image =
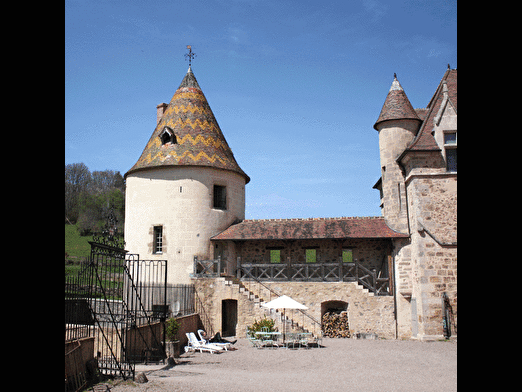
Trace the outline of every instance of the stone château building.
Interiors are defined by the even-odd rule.
[[[453,327],[455,334],[457,315],[457,159],[458,121],[457,117],[458,87],[458,70],[448,69],[426,109],[414,109],[399,81],[395,79],[375,128],[379,132],[382,176],[375,188],[381,191],[383,216],[391,229],[408,235],[407,239],[394,240],[395,287],[399,336],[427,339],[440,337],[442,332],[441,318],[444,307],[452,309],[454,318]],[[442,307],[443,294],[448,295],[448,303]]]
[[[261,302],[270,300],[273,296],[287,294],[310,308],[306,315],[298,315],[296,323],[309,330],[315,330],[325,311],[348,311],[350,327],[355,333],[374,333],[387,339],[402,338],[431,339],[443,337],[443,316],[450,315],[451,332],[456,333],[457,317],[457,70],[448,69],[428,106],[422,109],[414,109],[396,77],[374,129],[379,132],[382,175],[375,188],[381,192],[383,217],[268,220],[245,220],[245,187],[251,180],[238,164],[190,67],[171,103],[158,106],[158,125],[138,162],[126,175],[127,187],[125,239],[129,250],[151,259],[168,260],[169,283],[195,283],[208,328],[230,335],[244,336],[245,326],[265,315]]]

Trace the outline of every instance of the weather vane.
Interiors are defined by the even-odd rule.
[[[189,53],[184,55],[186,56],[185,57],[189,62],[190,67],[192,67],[192,60],[198,56],[192,51],[192,46],[190,45],[188,45],[187,48],[189,51]]]

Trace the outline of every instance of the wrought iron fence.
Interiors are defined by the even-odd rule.
[[[112,211],[102,234],[94,235],[94,241],[90,242],[91,252],[88,262],[76,276],[65,276],[65,327],[66,341],[81,339],[87,337],[94,337],[94,352],[100,373],[109,376],[117,376],[125,378],[135,378],[135,363],[151,360],[161,360],[165,358],[165,348],[163,343],[164,327],[168,312],[167,299],[167,261],[144,261],[124,250],[123,238],[117,232],[117,221]]]
[[[189,315],[196,313],[196,293],[194,285],[184,285],[181,284],[177,285],[167,285],[167,304],[169,304],[169,312],[171,316],[175,317],[179,317]]]
[[[81,273],[76,276],[65,276],[65,342],[78,340],[94,336],[94,328],[95,322],[92,316],[88,299],[90,296],[89,287],[89,280],[86,273]]]

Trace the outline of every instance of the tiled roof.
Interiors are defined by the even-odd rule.
[[[395,75],[395,78],[380,115],[374,127],[377,131],[380,123],[390,120],[396,120],[409,119],[422,121],[416,111],[413,107],[404,90],[397,78]]]
[[[456,70],[449,69],[446,73],[429,105],[427,109],[427,117],[423,124],[417,137],[406,151],[440,151],[440,148],[437,144],[433,136],[433,134],[435,119],[439,112],[444,101],[444,85],[447,84],[448,90],[449,100],[457,111],[458,83],[458,71]]]
[[[126,174],[128,175],[134,172],[159,167],[186,166],[200,166],[211,167],[236,172],[245,177],[247,184],[251,180],[238,164],[225,138],[202,90],[190,67],[188,72],[165,112],[140,158],[136,165]],[[175,135],[174,141],[164,144],[162,138],[166,131]]]
[[[215,241],[220,240],[294,240],[317,239],[368,239],[391,238],[407,238],[408,236],[396,232],[389,228],[385,222],[384,218],[376,217],[358,218],[330,218],[308,219],[266,220],[247,220],[231,227],[220,234],[211,239]]]

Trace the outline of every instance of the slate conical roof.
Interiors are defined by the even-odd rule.
[[[188,72],[166,110],[162,119],[159,123],[139,160],[127,174],[128,175],[135,172],[160,167],[191,166],[198,166],[211,167],[236,172],[245,177],[247,184],[251,180],[239,166],[198,83],[191,68]]]
[[[377,131],[380,123],[390,120],[396,120],[409,119],[422,121],[419,117],[412,105],[399,81],[398,80],[396,75],[395,78],[379,118],[374,127]]]

